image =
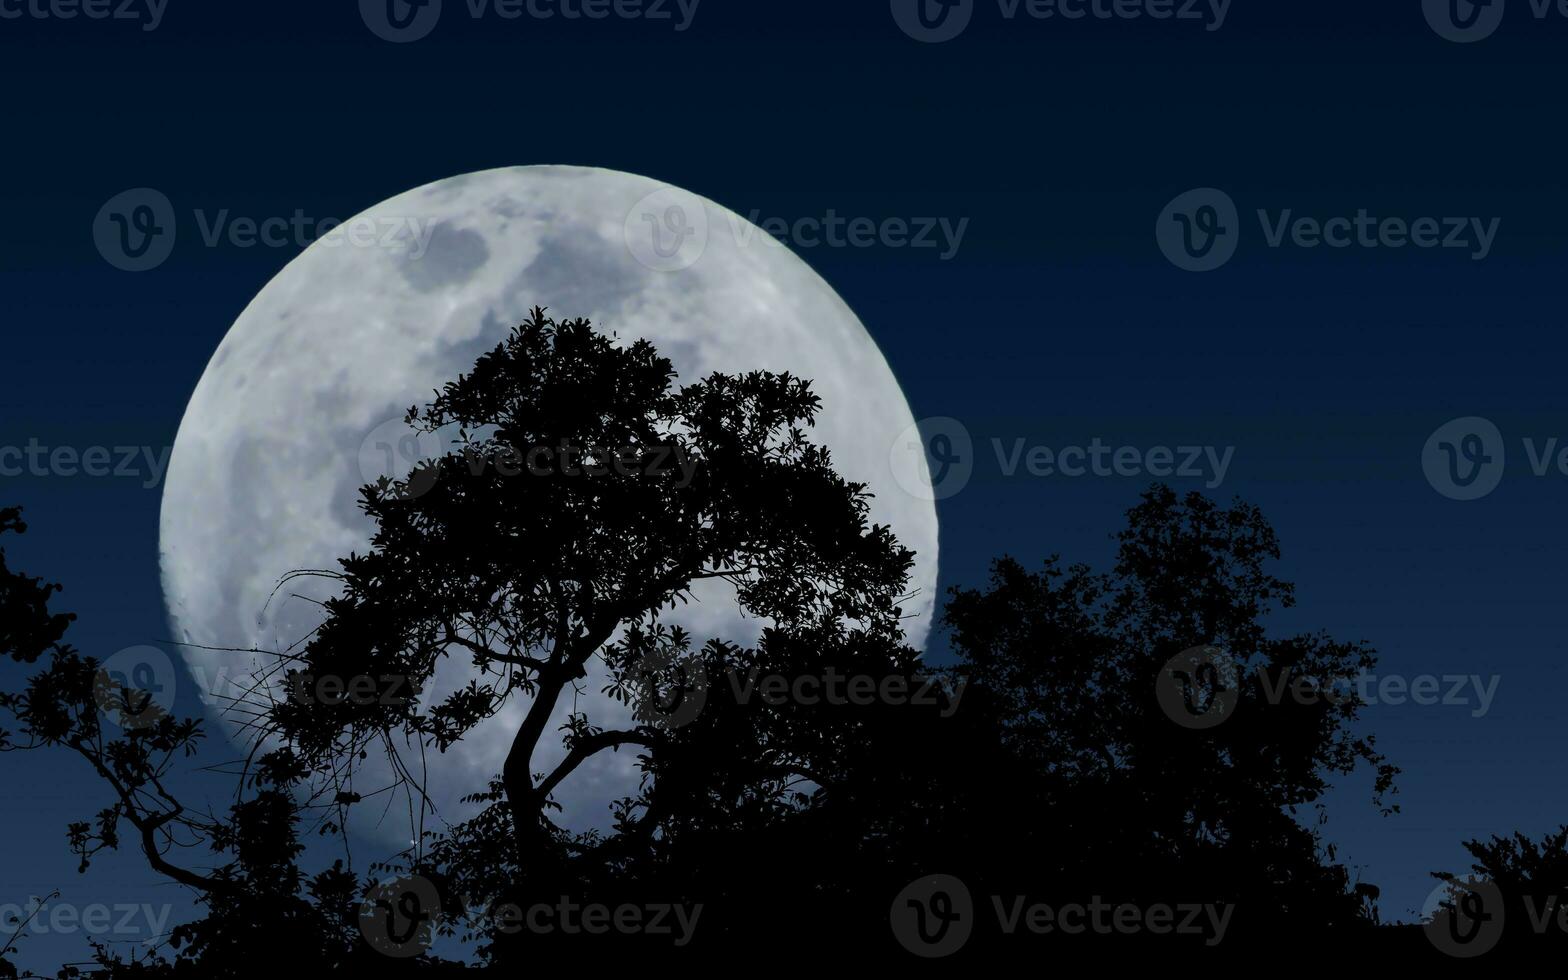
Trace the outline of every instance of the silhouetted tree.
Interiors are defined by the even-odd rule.
[[[341,778],[341,761],[405,735],[445,753],[515,695],[529,699],[498,782],[512,824],[510,856],[531,894],[554,895],[568,882],[564,836],[549,818],[553,792],[591,756],[631,745],[651,759],[669,742],[658,706],[676,696],[699,658],[714,673],[746,664],[741,650],[715,640],[699,645],[666,617],[704,582],[727,582],[739,610],[780,630],[811,636],[825,653],[855,643],[873,645],[890,668],[900,656],[900,605],[913,555],[868,518],[868,490],[837,475],[827,452],[805,436],[820,407],[807,382],[784,374],[715,375],[677,389],[671,364],[644,341],[619,346],[581,319],[558,323],[536,309],[529,320],[407,421],[427,434],[456,430],[457,447],[402,480],[365,487],[361,504],[376,526],[371,551],[343,561],[340,597],[327,602],[327,619],[286,676],[399,677],[426,689],[444,657],[465,657],[482,677],[436,704],[326,703],[285,697],[269,710],[269,732],[283,737],[300,764],[327,780]],[[565,759],[544,773],[533,772],[539,746],[560,699],[580,689],[594,657],[608,668],[606,692],[634,707],[638,724],[606,730],[575,714],[564,732]],[[751,758],[748,778],[765,798],[799,775],[787,754]],[[625,814],[651,809],[645,799],[630,803]],[[558,470],[540,474],[544,459]]]
[[[1240,503],[1226,510],[1196,492],[1181,499],[1168,487],[1156,486],[1130,512],[1110,574],[1051,558],[1035,573],[1007,557],[994,563],[988,590],[954,589],[945,613],[967,679],[991,692],[1009,751],[1058,783],[1048,822],[1062,836],[1040,846],[1069,859],[1052,868],[1056,885],[1074,882],[1129,894],[1200,894],[1239,905],[1253,921],[1289,915],[1298,927],[1345,925],[1367,918],[1375,890],[1355,885],[1298,818],[1304,807],[1318,808],[1329,777],[1367,763],[1375,772],[1375,799],[1381,805],[1397,771],[1353,725],[1361,704],[1349,682],[1376,663],[1371,648],[1314,634],[1271,639],[1263,621],[1273,609],[1293,605],[1295,589],[1269,571],[1280,553],[1274,532],[1256,508]],[[1157,684],[1174,684],[1166,663],[1194,647],[1214,647],[1223,658],[1206,694],[1221,701],[1199,700],[1224,715],[1213,727],[1190,727],[1171,719],[1157,700]],[[1301,697],[1289,687],[1297,680],[1307,685]]]
[[[14,729],[0,728],[0,751],[65,750],[77,756],[107,785],[109,805],[67,828],[66,840],[86,873],[95,854],[120,847],[124,829],[155,871],[192,890],[208,912],[202,919],[176,927],[167,942],[170,958],[153,949],[128,959],[95,942],[97,975],[112,977],[249,977],[263,964],[306,961],[324,968],[360,966],[386,970],[389,962],[360,940],[356,915],[362,884],[339,864],[313,876],[303,873],[295,862],[303,848],[296,837],[299,811],[285,757],[268,755],[240,779],[236,801],[224,816],[200,812],[182,803],[167,786],[175,764],[198,753],[203,736],[200,719],[176,718],[149,694],[110,677],[98,660],[82,656],[64,640],[75,615],[53,612],[49,606],[61,588],[11,570],[0,548],[0,652],[17,663],[42,666],[19,692],[0,691],[0,708],[13,718]],[[204,847],[218,864],[207,870],[173,858],[174,852]],[[26,532],[19,509],[0,509],[0,534]],[[0,951],[0,976],[16,976],[9,945]],[[105,715],[115,715],[119,724],[105,724]]]
[[[1435,928],[1447,928],[1445,917],[1460,916],[1458,932],[1472,942],[1494,942],[1485,954],[1490,961],[1506,958],[1544,955],[1548,949],[1555,954],[1568,945],[1568,826],[1564,826],[1537,841],[1521,833],[1466,841],[1463,845],[1473,860],[1468,874],[1460,876],[1449,872],[1435,872],[1433,876],[1449,883],[1449,893],[1435,911]],[[1498,930],[1494,938],[1485,931],[1490,928]]]
[[[45,670],[0,700],[21,725],[0,735],[0,748],[65,748],[80,754],[112,788],[108,807],[68,831],[85,864],[127,825],[153,868],[198,892],[205,916],[174,931],[169,955],[131,964],[99,951],[110,976],[237,976],[291,957],[330,967],[422,972],[447,966],[432,957],[389,961],[357,935],[356,913],[373,888],[340,863],[314,875],[299,868],[301,801],[359,806],[352,775],[374,750],[390,753],[408,783],[419,781],[397,746],[461,753],[465,737],[514,697],[528,701],[502,771],[470,796],[480,813],[369,869],[421,876],[440,892],[444,931],[478,940],[489,965],[540,967],[576,954],[737,958],[779,946],[840,955],[903,956],[888,930],[889,902],[914,877],[956,874],[984,905],[993,894],[1066,901],[1231,903],[1255,940],[1277,925],[1305,935],[1375,921],[1375,889],[1353,881],[1302,814],[1318,809],[1328,778],[1370,765],[1380,805],[1396,771],[1353,726],[1360,703],[1333,685],[1374,665],[1372,650],[1317,634],[1272,638],[1263,621],[1295,595],[1270,569],[1280,550],[1259,511],[1153,487],[1131,511],[1110,573],[1050,560],[1036,573],[1002,558],[985,590],[953,589],[945,614],[958,662],[934,673],[904,641],[900,605],[913,555],[868,518],[869,488],[843,480],[806,434],[820,407],[807,382],[782,374],[713,375],[684,387],[649,343],[618,344],[580,320],[557,323],[539,311],[407,421],[454,444],[406,477],[363,487],[360,504],[376,525],[371,550],[342,560],[339,594],[300,653],[288,652],[226,815],[194,814],[164,788],[170,764],[200,746],[200,724],[163,713],[152,724],[106,733],[100,722],[106,677],[62,641],[71,619],[47,608],[57,588],[10,572],[0,551],[0,652]],[[635,936],[503,935],[490,912],[500,905],[569,895],[581,901],[703,904],[703,939],[697,950],[675,951]],[[617,805],[610,832],[568,833],[551,818],[557,792],[597,753],[636,751],[642,783]],[[477,678],[441,699],[295,697],[304,677],[389,678],[427,690],[449,659]],[[553,711],[587,686],[598,663],[604,692],[630,706],[631,722],[607,728],[573,712],[562,729],[564,760],[535,772]],[[680,603],[718,595],[761,623],[761,639],[749,645],[691,636],[672,621]],[[832,674],[923,696],[844,701],[759,696],[759,679],[821,679]],[[1156,697],[1195,646],[1224,652],[1179,703],[1222,708],[1217,725],[1187,725]],[[205,842],[217,866],[203,870],[170,859],[173,845]],[[0,533],[23,530],[16,511],[3,511]],[[1551,862],[1486,852],[1505,865]]]

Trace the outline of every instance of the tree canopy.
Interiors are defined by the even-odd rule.
[[[0,731],[0,749],[74,752],[106,783],[105,806],[66,832],[85,872],[95,854],[130,840],[156,871],[199,895],[205,915],[178,928],[163,951],[131,961],[99,951],[111,976],[238,976],[279,957],[278,936],[319,963],[423,972],[457,966],[425,950],[441,934],[477,941],[482,963],[509,968],[587,953],[729,957],[778,940],[783,921],[824,949],[898,956],[888,905],[913,878],[950,874],[981,895],[1136,902],[1199,901],[1239,908],[1236,929],[1260,942],[1290,928],[1361,933],[1376,923],[1376,887],[1354,879],[1321,836],[1323,796],[1332,778],[1366,766],[1384,812],[1396,771],[1359,725],[1359,700],[1332,694],[1335,682],[1375,665],[1371,648],[1318,633],[1274,636],[1268,616],[1295,603],[1294,587],[1276,575],[1280,544],[1258,508],[1152,486],[1127,513],[1112,568],[998,558],[984,587],[951,589],[942,620],[952,656],[924,657],[905,642],[901,617],[913,555],[869,515],[873,488],[846,481],[809,433],[821,407],[808,381],[780,373],[715,374],[682,385],[657,351],[539,311],[405,420],[450,447],[406,476],[364,486],[359,503],[375,526],[368,551],[344,557],[319,630],[280,656],[232,802],[219,814],[184,805],[166,785],[172,766],[202,750],[203,723],[159,708],[135,726],[110,723],[148,699],[64,642],[73,617],[53,610],[60,588],[11,571],[0,552],[0,652],[41,671],[0,699],[16,728]],[[470,789],[477,813],[363,869],[345,859],[307,872],[302,808],[360,806],[353,775],[376,751],[397,759],[396,776],[418,796],[421,771],[399,759],[398,746],[455,755],[513,699],[524,705],[503,769]],[[506,929],[496,911],[560,897],[609,905],[662,902],[702,909],[700,942]],[[559,794],[598,754],[635,752],[640,783],[616,804],[610,831],[575,832],[558,822]],[[757,638],[694,635],[680,623],[684,606],[724,601],[757,625]],[[397,937],[366,926],[397,920],[410,896],[387,891],[389,877],[411,881],[440,916],[411,914]],[[296,696],[320,678],[374,678],[373,697]],[[1482,853],[1496,873],[1548,860],[1501,844]],[[582,694],[603,695],[604,718],[577,708],[552,732],[558,708]],[[0,535],[25,531],[17,510],[0,511]],[[321,828],[345,836],[342,818]]]

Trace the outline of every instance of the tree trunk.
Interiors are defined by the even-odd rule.
[[[518,884],[524,892],[560,898],[557,891],[564,883],[564,868],[545,818],[545,799],[535,786],[531,769],[532,756],[565,685],[563,680],[552,679],[541,682],[537,696],[515,737],[503,767],[502,780],[512,818],[521,879]]]

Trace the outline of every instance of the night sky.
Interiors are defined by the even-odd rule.
[[[1518,830],[1537,836],[1568,818],[1560,765],[1566,476],[1555,457],[1568,443],[1561,314],[1568,203],[1561,138],[1568,18],[1513,0],[1490,38],[1455,44],[1430,25],[1419,0],[1233,0],[1217,24],[1208,0],[1191,5],[1198,19],[1033,18],[1009,2],[974,0],[966,30],[937,44],[911,38],[884,0],[703,0],[694,12],[667,1],[669,19],[472,16],[469,0],[451,0],[427,38],[396,44],[377,36],[354,2],[169,1],[155,22],[145,0],[129,0],[130,20],[54,17],[46,0],[0,0],[0,76],[4,81],[0,505],[24,505],[31,533],[4,543],[13,567],[66,585],[59,607],[81,615],[70,640],[92,656],[170,639],[158,574],[159,486],[144,458],[132,477],[37,474],[6,447],[145,447],[156,459],[173,443],[186,403],[212,352],[245,304],[308,240],[208,244],[196,217],[342,219],[405,190],[456,174],[509,165],[568,163],[633,171],[695,191],[747,217],[968,222],[957,248],[792,242],[840,293],[879,343],[919,419],[954,419],[970,442],[968,483],[941,501],[941,587],[981,585],[990,559],[1008,553],[1032,564],[1052,554],[1100,565],[1150,473],[1029,471],[1030,450],[1078,447],[1231,451],[1223,477],[1172,475],[1173,487],[1257,503],[1277,529],[1300,603],[1271,626],[1370,641],[1396,684],[1460,674],[1493,689],[1486,708],[1472,686],[1462,704],[1377,703],[1362,719],[1402,774],[1394,817],[1377,814],[1367,774],[1336,788],[1322,832],[1361,879],[1382,886],[1384,920],[1415,917],[1440,871],[1466,868],[1462,839]],[[61,889],[64,904],[174,903],[173,922],[188,914],[185,892],[154,877],[136,852],[103,858],[79,877],[63,828],[108,804],[107,792],[73,756],[0,755],[6,790],[0,906]],[[107,201],[132,188],[156,188],[172,202],[179,233],[168,261],[145,273],[118,270],[95,245],[94,223]],[[1166,257],[1183,224],[1166,206],[1197,188],[1184,211],[1195,234],[1223,226],[1219,269],[1192,273]],[[29,936],[18,961],[41,969],[87,953],[82,932]],[[235,757],[216,732],[199,765]],[[200,711],[189,683],[176,707]],[[1452,445],[1461,481],[1443,478]],[[1483,456],[1480,491],[1465,469]]]

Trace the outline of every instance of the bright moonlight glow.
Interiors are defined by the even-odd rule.
[[[249,655],[207,652],[200,648],[283,650],[303,642],[322,619],[317,601],[331,594],[331,580],[304,578],[276,587],[291,570],[337,568],[337,559],[368,547],[370,523],[356,508],[359,485],[413,460],[384,457],[404,411],[468,368],[539,304],[557,318],[584,317],[624,340],[645,337],[673,362],[683,383],[715,371],[784,370],[813,380],[824,407],[813,437],[830,448],[840,473],[874,490],[873,516],[918,553],[906,609],[909,640],[923,645],[933,606],[937,567],[937,520],[911,410],[880,351],[850,309],[800,258],[734,213],[712,202],[634,175],[594,169],[533,167],[488,171],[434,183],[379,204],[296,257],[246,308],[216,351],[187,407],[169,468],[160,522],[165,593],[183,653],[210,706],[222,710],[259,664]],[[456,801],[497,773],[526,705],[520,702],[481,726],[450,755],[428,760],[428,791],[446,821],[468,815]],[[635,790],[634,756],[604,753],[562,785],[563,822],[578,828],[606,825],[608,801]],[[749,643],[760,629],[720,596],[702,593],[681,621],[696,635]],[[586,710],[598,725],[624,720],[624,711],[600,695],[600,678],[590,675],[578,699],[565,698],[561,711]],[[427,697],[439,697],[467,682],[472,668],[461,663],[439,675]],[[407,818],[380,826],[382,839],[407,843]],[[561,757],[558,739],[544,739],[535,770]],[[360,789],[376,789],[386,767],[373,763]]]

